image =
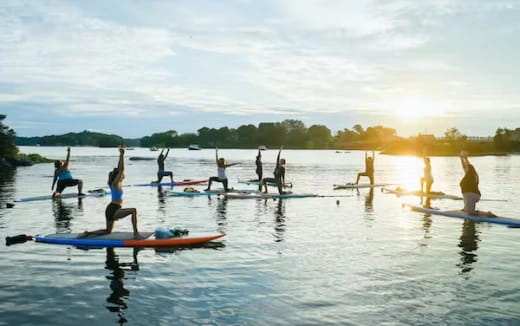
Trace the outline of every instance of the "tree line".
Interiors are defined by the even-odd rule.
[[[222,127],[218,128],[203,127],[192,133],[179,133],[175,130],[164,131],[140,138],[124,138],[117,135],[86,131],[78,133],[71,133],[38,137],[16,137],[13,130],[2,128],[2,136],[7,137],[15,137],[16,145],[69,146],[87,146],[114,147],[120,144],[128,146],[157,147],[186,147],[191,144],[196,144],[203,148],[213,147],[244,148],[257,148],[260,144],[270,148],[277,148],[282,144],[285,148],[302,149],[340,149],[382,150],[389,154],[436,155],[454,155],[461,149],[465,149],[475,153],[484,154],[496,154],[520,151],[520,128],[512,130],[504,128],[497,129],[495,136],[490,140],[475,141],[460,133],[457,128],[449,128],[441,139],[428,135],[419,135],[406,138],[398,136],[395,129],[382,126],[370,126],[365,129],[360,124],[338,131],[333,135],[330,129],[324,125],[314,124],[308,127],[301,120],[287,119],[280,122],[262,122],[257,125],[251,124],[242,125],[237,128]],[[2,150],[8,150],[8,146],[2,146]]]

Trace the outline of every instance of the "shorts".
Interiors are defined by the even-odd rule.
[[[62,193],[65,188],[68,187],[75,186],[79,184],[79,179],[61,179],[63,180],[58,180],[56,191],[56,192],[61,193]]]
[[[464,209],[463,209],[466,213],[471,214],[476,212],[476,204],[480,199],[481,197],[482,196],[476,193],[466,192],[467,193],[463,193],[464,205]]]
[[[117,219],[114,218],[114,216],[117,210],[121,209],[121,205],[116,204],[112,202],[106,208],[105,212],[105,216],[108,221],[112,221]]]

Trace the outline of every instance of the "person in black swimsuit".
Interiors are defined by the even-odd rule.
[[[284,159],[280,159],[281,152],[283,147],[281,147],[277,156],[276,165],[274,172],[274,178],[265,178],[261,181],[264,187],[264,193],[268,193],[267,183],[275,183],[277,186],[279,194],[283,194],[287,193],[282,190],[285,186],[285,173],[286,169],[285,168],[286,160]]]
[[[256,173],[258,177],[259,185],[258,190],[261,191],[262,187],[262,183],[263,169],[261,157],[261,151],[259,148],[256,158],[255,162],[256,168]]]

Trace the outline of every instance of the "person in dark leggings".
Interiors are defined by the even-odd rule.
[[[160,183],[163,177],[165,176],[169,176],[171,180],[171,183],[173,183],[173,175],[172,171],[165,171],[164,162],[168,156],[169,152],[170,149],[168,148],[165,154],[163,154],[164,150],[163,148],[157,159],[158,167],[157,177],[157,181],[152,181],[152,183]]]
[[[262,183],[263,169],[261,157],[261,151],[259,148],[256,158],[255,162],[256,168],[256,173],[258,177],[259,185],[258,190],[261,191],[262,187]]]
[[[67,149],[67,154],[65,162],[58,160],[54,161],[55,169],[51,190],[53,190],[57,181],[57,186],[55,191],[52,196],[54,198],[60,196],[66,187],[78,186],[78,196],[85,195],[82,193],[83,181],[80,179],[74,179],[70,171],[69,172],[70,152],[71,150],[69,146]]]
[[[358,173],[357,177],[356,184],[359,184],[360,177],[363,176],[367,176],[370,180],[370,184],[374,184],[374,166],[375,156],[374,152],[372,152],[372,156],[370,157],[369,158],[367,152],[365,152],[365,171],[363,172]]]
[[[277,185],[278,190],[279,194],[283,194],[287,193],[282,190],[285,186],[285,168],[286,160],[284,159],[280,159],[281,152],[283,147],[281,147],[277,156],[276,165],[274,172],[274,178],[265,178],[261,181],[264,187],[264,193],[268,193],[268,189],[267,184],[269,183],[273,183]]]
[[[229,191],[228,186],[228,179],[226,173],[226,168],[234,165],[241,164],[239,163],[234,163],[228,164],[224,158],[219,158],[218,155],[218,148],[216,148],[216,156],[217,172],[217,176],[210,177],[208,187],[205,191],[210,191],[211,189],[212,182],[219,182],[223,184],[224,189],[225,193]]]
[[[112,232],[116,220],[123,218],[131,214],[132,221],[132,225],[135,239],[139,235],[137,225],[137,212],[136,208],[122,208],[123,200],[122,201],[123,191],[123,179],[125,178],[124,167],[124,148],[120,145],[119,150],[120,154],[118,163],[118,167],[113,169],[109,174],[108,179],[108,184],[110,187],[112,199],[111,203],[107,206],[105,211],[106,223],[106,228],[93,231],[85,231],[78,237],[86,237],[92,235],[99,235],[108,234]]]

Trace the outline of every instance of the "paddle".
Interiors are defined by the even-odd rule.
[[[21,234],[14,236],[10,237],[6,237],[6,246],[8,246],[19,243],[26,243],[24,242],[33,240],[33,236],[30,235]]]

